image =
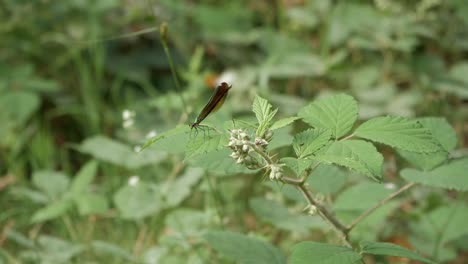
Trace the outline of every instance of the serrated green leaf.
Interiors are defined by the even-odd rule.
[[[325,99],[318,100],[306,106],[299,111],[298,116],[303,118],[304,121],[315,128],[319,128],[330,129],[334,137],[337,138],[344,136],[349,132],[357,119],[358,115],[358,105],[354,98],[348,95],[342,94],[326,97]]]
[[[447,160],[448,156],[448,152],[454,149],[456,145],[457,141],[456,133],[453,129],[444,118],[439,118],[430,117],[426,118],[417,119],[425,128],[429,129],[434,137],[440,144],[440,150],[435,152],[427,153],[419,153],[402,150],[398,149],[398,153],[412,164],[419,168],[423,170],[430,170]]]
[[[371,143],[366,141],[358,140],[346,140],[342,142],[344,145],[349,147],[359,158],[359,159],[365,163],[367,167],[371,170],[372,174],[373,175],[381,180],[383,173],[383,163],[384,159],[382,153],[378,152],[375,146]]]
[[[453,189],[461,191],[468,191],[468,158],[465,157],[460,159],[454,160],[446,164],[436,168],[434,170],[425,172],[414,169],[405,169],[401,171],[401,175],[405,180],[422,184],[427,185],[433,187],[437,187],[449,189]]]
[[[205,154],[209,152],[218,150],[224,148],[228,143],[228,138],[226,134],[213,134],[215,135],[200,136],[190,139],[187,145],[186,150],[186,159],[190,158],[197,155]]]
[[[85,191],[92,182],[96,174],[97,170],[97,162],[93,160],[85,164],[76,175],[72,181],[70,190],[73,195],[76,195]]]
[[[346,167],[350,169],[379,181],[381,177],[381,168],[383,161],[383,157],[375,148],[372,144],[362,141],[357,141],[348,140],[342,141],[333,142],[329,148],[325,152],[312,157],[314,159],[322,162],[335,164]]]
[[[31,222],[34,223],[41,222],[53,219],[59,217],[64,214],[65,214],[68,209],[72,207],[72,202],[68,199],[63,199],[65,200],[60,200],[51,203],[45,207],[40,209],[34,213],[31,219]]]
[[[263,137],[263,136],[268,129],[272,124],[272,120],[275,115],[276,115],[277,109],[273,110],[272,109],[272,105],[265,99],[257,95],[255,98],[252,109],[255,114],[259,124],[257,128],[256,135],[258,137]]]
[[[424,118],[418,118],[417,121],[419,122],[426,128],[430,131],[432,135],[440,144],[446,151],[452,151],[456,147],[457,141],[457,135],[453,127],[449,124],[445,118],[431,117],[426,117]]]
[[[270,130],[275,130],[286,126],[290,124],[299,119],[300,119],[300,117],[294,116],[293,117],[289,117],[278,120],[271,126]]]
[[[237,233],[225,231],[209,231],[204,237],[211,246],[217,251],[228,258],[242,264],[286,264],[286,259],[282,253],[275,247],[269,243],[253,238]]]
[[[315,161],[308,159],[300,159],[289,157],[285,157],[280,160],[282,164],[283,163],[288,167],[292,169],[298,177],[301,176],[302,172],[316,162]]]
[[[362,253],[377,255],[394,256],[407,258],[431,264],[435,262],[423,257],[416,253],[410,250],[395,244],[390,243],[376,242],[361,242],[360,244]]]
[[[289,260],[289,264],[312,264],[310,263],[319,264],[358,264],[362,263],[361,256],[350,248],[342,246],[338,246],[329,244],[313,242],[302,242],[294,245],[292,254]]]
[[[310,129],[297,134],[295,135],[293,142],[293,147],[297,156],[300,158],[304,158],[313,154],[328,143],[332,135],[331,130],[327,129]]]
[[[354,134],[359,137],[367,139],[401,149],[420,153],[425,152],[437,152],[440,148],[439,144],[434,139],[429,130],[425,128],[418,122],[402,117],[385,116],[387,117],[379,117],[369,120],[358,127]]]

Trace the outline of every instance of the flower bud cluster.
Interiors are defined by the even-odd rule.
[[[235,129],[230,131],[230,137],[229,141],[228,146],[233,151],[230,156],[239,164],[245,164],[249,168],[256,164],[255,160],[248,154],[253,151],[252,147],[250,145],[250,136],[245,132],[241,129]]]
[[[269,176],[270,180],[277,180],[282,178],[283,174],[283,170],[282,168],[283,164],[272,164],[268,167],[270,168],[270,172]]]

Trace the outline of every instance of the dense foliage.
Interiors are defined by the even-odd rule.
[[[4,0],[0,8],[0,102],[0,263],[411,263],[466,263],[468,248],[467,206],[468,177],[467,138],[468,121],[468,2],[464,0],[404,0],[236,1],[108,0],[28,1]],[[208,117],[197,130],[188,128],[221,80],[233,85],[222,109]]]

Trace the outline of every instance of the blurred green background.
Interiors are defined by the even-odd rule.
[[[256,234],[288,252],[291,245],[302,240],[330,241],[330,235],[319,218],[309,218],[301,214],[304,205],[291,190],[263,181],[261,176],[239,169],[217,170],[214,157],[192,158],[183,156],[188,135],[140,153],[134,153],[148,138],[192,120],[207,101],[217,81],[228,81],[233,87],[224,108],[206,121],[217,124],[233,119],[253,118],[250,112],[254,94],[260,94],[278,108],[280,118],[294,115],[298,109],[316,98],[339,92],[351,94],[359,101],[361,121],[378,115],[425,116],[445,117],[458,134],[456,156],[466,155],[468,121],[468,1],[464,0],[377,0],[371,1],[291,0],[221,1],[199,0],[77,0],[59,1],[37,0],[3,0],[0,6],[0,211],[0,263],[226,263],[224,259],[209,249],[199,235],[208,229],[223,229]],[[409,202],[393,204],[357,233],[357,237],[395,242],[434,257],[434,247],[440,247],[435,258],[445,263],[467,263],[468,229],[436,246],[418,236],[426,215],[441,214],[456,195],[450,192],[426,188],[415,191]],[[182,84],[182,91],[177,91],[160,38],[159,25],[167,21],[169,49]],[[326,199],[337,197],[344,188],[357,180],[334,166],[325,172],[343,175],[335,185],[321,191]],[[397,168],[407,165],[398,155],[386,151],[386,181],[399,183]],[[278,147],[289,145],[291,137],[286,129],[276,135]],[[386,258],[368,263],[395,263]]]

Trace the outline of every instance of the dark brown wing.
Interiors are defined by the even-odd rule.
[[[214,112],[220,108],[224,102],[225,99],[231,86],[229,86],[225,81],[218,86],[216,88],[208,103],[207,103],[198,116],[195,123],[198,124],[204,120],[210,113]]]

